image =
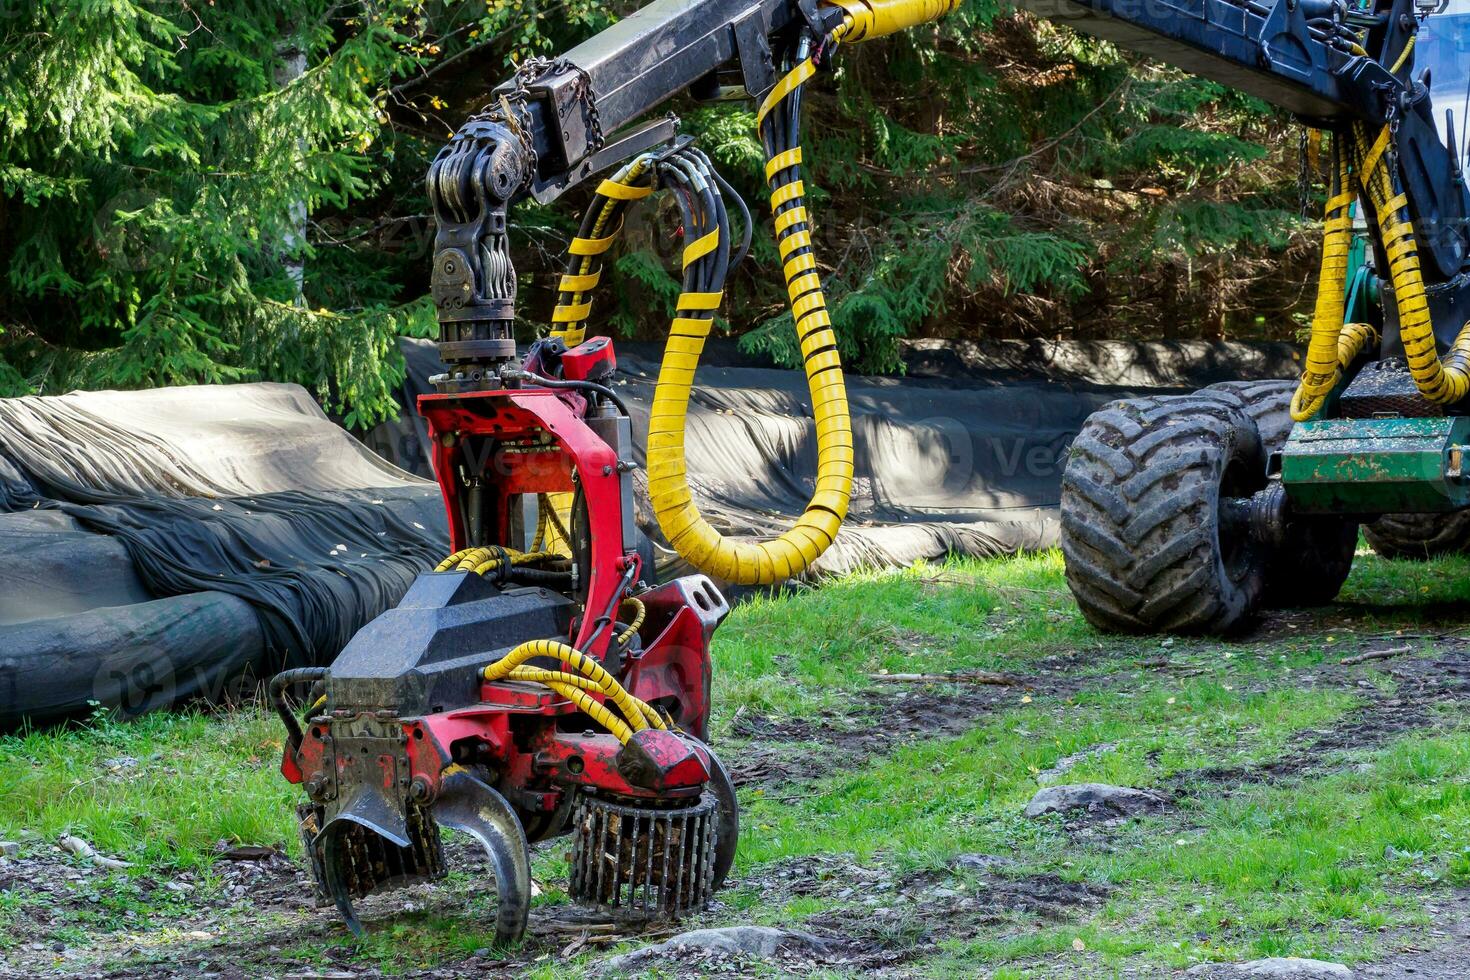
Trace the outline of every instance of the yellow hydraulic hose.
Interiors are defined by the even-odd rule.
[[[843,26],[836,34],[841,41],[858,42],[890,34],[941,18],[958,7],[961,0],[827,0],[831,5],[841,8],[847,15]]]
[[[1355,126],[1360,178],[1377,215],[1383,247],[1387,253],[1400,323],[1400,334],[1409,368],[1419,390],[1430,401],[1439,404],[1459,403],[1470,391],[1470,323],[1464,327],[1443,359],[1439,357],[1433,322],[1418,252],[1416,231],[1405,212],[1407,196],[1397,192],[1388,153],[1392,137],[1387,126],[1370,146],[1367,128]]]
[[[1316,417],[1344,370],[1370,345],[1378,340],[1376,331],[1366,324],[1344,324],[1347,266],[1351,240],[1350,204],[1362,194],[1375,210],[1399,316],[1400,333],[1410,373],[1423,397],[1437,404],[1454,404],[1470,394],[1470,323],[1465,326],[1444,358],[1440,357],[1419,254],[1416,230],[1406,213],[1407,195],[1398,191],[1390,159],[1391,131],[1385,126],[1372,141],[1367,126],[1356,124],[1349,135],[1338,137],[1339,171],[1327,212],[1321,279],[1304,374],[1291,406],[1294,421],[1306,421]]]
[[[723,537],[700,513],[688,486],[684,443],[688,405],[699,360],[722,294],[684,292],[680,297],[655,392],[647,447],[650,500],[657,522],[673,548],[699,570],[734,584],[772,584],[803,572],[831,545],[847,512],[853,479],[854,455],[849,412],[837,344],[815,260],[800,176],[800,146],[773,154],[766,167],[784,272],[813,404],[817,441],[817,475],[814,496],[794,526],[774,540],[761,542],[734,541]],[[760,121],[812,76],[809,59],[788,74],[761,106]],[[686,268],[716,246],[702,238],[685,249]]]
[[[685,289],[678,302],[654,396],[647,446],[650,500],[657,522],[673,548],[696,568],[733,584],[771,584],[804,572],[833,542],[848,511],[854,468],[853,439],[841,363],[814,254],[801,174],[802,149],[793,137],[792,145],[772,149],[766,167],[779,250],[813,404],[817,442],[818,470],[813,498],[792,528],[772,541],[738,542],[723,538],[698,511],[688,485],[685,448],[688,404],[698,363],[723,292]],[[653,193],[655,161],[645,154],[600,184],[582,231],[569,248],[574,260],[561,280],[553,332],[571,347],[582,342],[591,305],[588,294],[600,281],[603,257],[622,229],[622,212],[628,203]],[[827,0],[845,14],[830,38],[833,42],[863,41],[938,19],[954,10],[961,0]],[[790,109],[795,133],[795,103],[787,103],[816,72],[814,61],[805,59],[787,74],[763,102],[758,113],[758,130],[773,111]],[[684,270],[716,253],[727,254],[729,228],[721,226],[696,237],[684,249]],[[543,522],[538,527],[537,548],[547,531]]]
[[[567,644],[556,640],[540,639],[520,644],[497,662],[485,668],[482,674],[485,680],[522,679],[513,676],[527,661],[539,657],[548,657],[569,664],[600,692],[615,704],[627,720],[626,728],[633,732],[649,727],[664,729],[668,727],[655,709],[628,693],[597,661]],[[598,715],[587,710],[580,699],[568,698],[614,733],[619,734]],[[536,680],[549,686],[559,684],[572,690],[563,679],[543,680],[537,675]],[[523,679],[533,679],[528,673]],[[563,690],[556,692],[568,696]],[[548,671],[554,675],[562,672]],[[598,702],[585,698],[593,704]]]
[[[622,232],[621,214],[628,203],[648,196],[654,191],[651,184],[641,183],[649,165],[649,157],[640,156],[600,183],[592,207],[597,213],[590,237],[576,237],[570,247],[571,254],[580,258],[575,271],[563,275],[559,283],[559,301],[553,313],[552,336],[561,338],[568,348],[579,346],[585,338],[585,325],[591,310],[589,294],[600,282],[602,271],[602,257]]]
[[[1396,75],[1405,67],[1415,50],[1417,43],[1418,36],[1416,35],[1409,39],[1403,51],[1389,72]]]
[[[513,567],[558,558],[558,554],[545,551],[522,552],[509,548],[480,547],[462,550],[451,555],[436,566],[436,572],[459,571],[471,571],[482,575],[499,568],[503,561],[507,558]]]
[[[1352,223],[1351,208],[1357,196],[1352,189],[1352,173],[1347,155],[1339,149],[1337,173],[1327,207],[1322,260],[1316,305],[1302,379],[1292,402],[1291,411],[1294,421],[1305,421],[1314,417],[1337,384],[1340,376],[1340,347],[1346,308],[1346,291],[1352,241]]]
[[[625,647],[632,638],[639,630],[646,618],[646,607],[639,599],[631,597],[623,600],[621,607],[632,607],[635,611],[635,616],[623,633],[618,636],[616,642],[619,647]]]
[[[540,683],[548,686],[561,685],[574,687],[584,691],[608,694],[607,690],[586,676],[547,669],[522,666],[514,669],[506,676],[508,680]],[[629,695],[647,724],[640,727],[653,727],[663,729],[667,727],[661,715],[651,706],[639,699]]]

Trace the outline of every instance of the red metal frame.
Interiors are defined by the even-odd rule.
[[[603,610],[612,602],[622,576],[638,558],[622,539],[622,495],[617,453],[588,427],[580,414],[586,407],[581,397],[547,389],[516,389],[457,394],[432,394],[419,397],[418,412],[426,419],[434,449],[434,467],[445,503],[454,551],[469,547],[457,475],[467,437],[487,437],[502,445],[495,458],[485,463],[487,474],[494,477],[491,513],[495,515],[494,539],[504,542],[510,538],[509,507],[514,495],[574,491],[573,474],[580,480],[593,532],[586,609]],[[595,617],[585,617],[572,645],[601,660],[611,639],[610,630],[591,640]]]

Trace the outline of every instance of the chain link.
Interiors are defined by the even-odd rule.
[[[587,139],[589,150],[594,152],[604,145],[604,137],[597,100],[593,91],[590,77],[586,70],[564,58],[555,60],[538,56],[529,58],[518,67],[514,77],[515,93],[518,103],[525,105],[530,85],[547,76],[574,72],[577,80],[572,91],[577,100],[586,107],[587,127]]]

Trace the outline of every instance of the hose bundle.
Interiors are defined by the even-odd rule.
[[[735,584],[771,584],[803,572],[832,544],[847,510],[853,475],[853,442],[840,360],[814,257],[799,168],[801,155],[797,120],[800,86],[810,75],[797,68],[763,105],[760,118],[778,242],[814,410],[818,463],[815,493],[803,514],[788,531],[771,541],[737,541],[723,537],[701,514],[689,489],[684,442],[688,407],[697,366],[721,300],[729,268],[732,239],[723,194],[704,156],[690,149],[660,166],[660,176],[675,189],[689,243],[684,252],[684,281],[654,395],[647,445],[650,501],[655,517],[672,547],[699,570]]]
[[[487,681],[509,680],[539,683],[571,702],[626,745],[634,733],[649,727],[667,731],[669,725],[655,708],[630,694],[597,661],[567,644],[555,640],[541,639],[520,644],[500,660],[484,669],[482,676]],[[553,658],[571,666],[576,673],[525,666],[526,662],[539,657]],[[620,710],[622,719],[590,695],[602,694]],[[638,620],[642,619],[642,607],[639,603]]]
[[[559,295],[552,319],[553,325],[552,336],[561,339],[569,349],[580,345],[585,338],[585,325],[591,311],[590,293],[600,282],[603,269],[603,257],[622,233],[624,213],[629,203],[648,196],[653,192],[652,184],[640,183],[649,165],[650,157],[639,156],[599,185],[577,235],[569,246],[568,265],[558,284]]]
[[[1455,404],[1470,394],[1470,324],[1465,325],[1444,357],[1440,358],[1418,247],[1418,237],[1392,154],[1392,129],[1385,125],[1375,138],[1366,124],[1358,123],[1336,137],[1334,148],[1336,163],[1333,191],[1328,203],[1322,275],[1303,377],[1291,407],[1294,421],[1314,419],[1341,378],[1341,373],[1378,337],[1371,326],[1344,322],[1348,253],[1351,246],[1350,205],[1361,197],[1366,199],[1375,213],[1397,305],[1400,333],[1409,369],[1420,393],[1433,404]]]

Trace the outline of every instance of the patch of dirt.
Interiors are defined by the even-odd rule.
[[[22,899],[22,912],[4,930],[10,948],[0,948],[0,980],[30,980],[42,974],[123,980],[258,980],[263,976],[294,980],[406,976],[445,980],[469,976],[515,974],[548,955],[565,957],[632,939],[662,940],[678,930],[668,924],[632,926],[567,905],[543,905],[533,909],[525,943],[510,956],[486,948],[419,971],[385,970],[361,960],[350,944],[339,942],[347,935],[334,906],[318,903],[308,870],[273,852],[263,860],[217,862],[213,870],[220,887],[208,887],[197,874],[185,873],[165,880],[115,873],[70,858],[51,844],[31,841],[23,858],[0,861],[0,890]],[[464,916],[467,904],[486,886],[487,860],[481,847],[461,838],[445,841],[446,862],[457,878],[372,896],[358,903],[358,911],[371,932],[382,929],[391,921],[410,923],[436,915]],[[564,839],[544,846],[566,847]]]
[[[1461,891],[1452,896],[1459,910],[1450,910],[1437,903],[1427,904],[1424,910],[1437,920],[1428,930],[1392,940],[1387,944],[1395,950],[1378,962],[1354,966],[1355,976],[1363,980],[1465,980],[1470,976],[1470,892]]]
[[[1388,694],[1364,677],[1365,666],[1330,662],[1295,674],[1291,682],[1299,687],[1351,689],[1365,700],[1362,705],[1339,719],[1331,728],[1312,731],[1277,760],[1257,767],[1212,767],[1185,773],[1164,788],[1181,795],[1203,791],[1228,794],[1235,787],[1326,773],[1335,765],[1328,759],[1337,752],[1376,749],[1409,732],[1435,728],[1435,716],[1446,707],[1458,707],[1470,701],[1470,644],[1459,637],[1438,642],[1434,658],[1407,655],[1366,665],[1392,677],[1396,689]],[[1354,653],[1348,648],[1342,656]]]
[[[810,780],[814,774],[852,769],[869,759],[890,752],[901,742],[961,736],[983,722],[983,716],[1015,706],[1024,695],[1033,694],[1064,698],[1090,687],[1117,683],[1116,675],[1076,676],[1082,666],[1094,667],[1100,662],[1116,662],[1121,667],[1135,668],[1139,651],[1133,643],[1112,643],[1096,650],[1049,657],[1038,661],[1031,673],[1016,676],[1014,685],[958,683],[885,683],[863,693],[853,712],[822,711],[811,717],[775,718],[759,713],[737,715],[731,727],[732,735],[752,741],[731,758],[722,757],[737,787],[774,788],[786,783]],[[767,747],[759,743],[799,743]]]
[[[1017,875],[1009,858],[969,854],[956,860],[950,870],[919,872],[897,876],[882,866],[863,866],[843,857],[815,856],[779,862],[735,883],[758,888],[767,904],[780,904],[796,898],[819,898],[835,906],[806,920],[800,927],[843,947],[848,965],[869,974],[885,972],[932,951],[944,939],[974,936],[980,929],[1035,917],[1051,923],[1068,921],[1103,904],[1110,890],[1100,886],[1064,880],[1054,874]]]

